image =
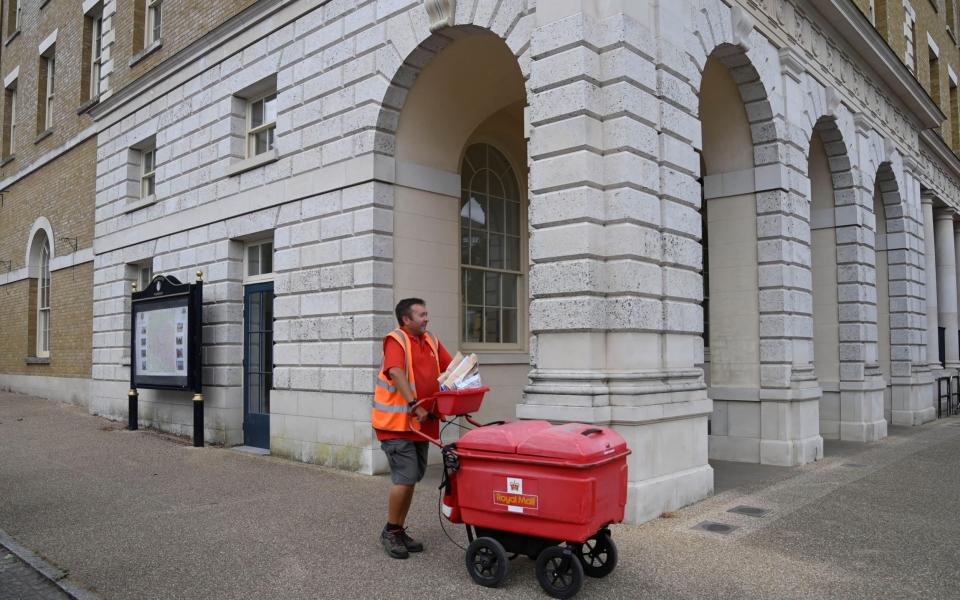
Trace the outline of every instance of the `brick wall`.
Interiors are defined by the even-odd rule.
[[[36,301],[36,280],[23,280],[0,287],[0,320],[4,333],[4,352],[0,353],[0,373],[22,374],[67,377],[89,377],[91,369],[92,290],[93,264],[89,262],[78,266],[54,271],[51,275],[51,319],[49,364],[26,364],[26,357],[35,353]]]
[[[130,83],[234,15],[253,4],[256,0],[218,0],[214,3],[194,0],[165,0],[162,4],[162,46],[132,66],[129,64],[132,58],[142,51],[143,36],[141,18],[134,18],[144,14],[141,0],[117,2],[116,13],[113,17],[113,30],[117,33],[111,51],[113,70],[110,76],[110,88],[115,92]]]
[[[955,74],[960,76],[960,50],[958,46],[958,33],[956,23],[949,23],[960,15],[947,9],[947,4],[957,0],[944,0],[937,2],[926,0],[909,0],[916,15],[914,38],[914,51],[917,79],[934,99],[947,117],[941,128],[941,135],[956,152],[960,152],[960,125],[956,106],[951,106],[948,67],[952,68]],[[906,15],[903,0],[874,0],[877,21],[875,25],[899,58],[905,62],[907,39],[903,32]],[[939,59],[936,64],[938,72],[931,75],[931,65],[929,57],[928,33],[939,49]],[[869,0],[854,0],[857,7],[869,18]]]
[[[20,32],[15,35],[0,55],[0,78],[4,77],[19,65],[17,119],[17,131],[15,143],[15,160],[0,168],[0,178],[5,178],[27,167],[37,158],[69,141],[93,122],[88,115],[78,115],[77,110],[86,100],[83,94],[82,81],[83,28],[84,18],[78,0],[51,0],[41,9],[38,2],[23,2]],[[51,135],[37,142],[38,98],[38,77],[40,66],[38,46],[56,29],[56,70],[54,108],[54,124]],[[3,30],[5,41],[7,28],[4,22]]]
[[[37,218],[42,216],[49,220],[55,237],[77,238],[77,249],[82,250],[91,247],[94,233],[94,173],[96,161],[96,138],[90,138],[82,144],[14,184],[3,193],[3,205],[0,209],[0,261],[12,260],[11,271],[24,267],[26,249],[31,229]],[[54,241],[55,257],[71,253],[75,250],[66,242]]]

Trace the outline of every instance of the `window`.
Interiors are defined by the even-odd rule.
[[[932,98],[939,107],[942,103],[940,79],[941,78],[940,69],[939,56],[934,52],[934,48],[928,45],[929,86],[929,91]]]
[[[161,39],[162,27],[162,0],[147,0],[146,11],[146,47]]]
[[[948,72],[949,92],[949,115],[951,123],[951,129],[950,142],[955,151],[960,151],[960,98],[958,98],[958,85],[956,77],[951,70]]]
[[[56,69],[55,56],[55,46],[51,46],[45,55],[40,57],[40,65],[38,77],[38,91],[37,132],[41,134],[52,128],[54,123],[55,73]]]
[[[275,91],[268,95],[257,98],[249,102],[247,124],[247,157],[253,157],[271,151],[274,147],[277,112],[277,95]]]
[[[17,93],[16,80],[13,84],[5,89],[4,99],[5,105],[3,143],[3,158],[11,157],[15,152],[17,113]]]
[[[868,5],[868,18],[872,24],[876,25],[876,11],[875,0],[869,0]]]
[[[916,39],[915,31],[916,19],[916,14],[909,2],[904,0],[903,4],[905,11],[905,16],[903,28],[903,34],[905,38],[906,47],[904,60],[906,65],[910,71],[916,74],[916,53],[915,49]]]
[[[7,28],[6,35],[10,36],[20,30],[21,9],[21,0],[7,0]]]
[[[141,151],[140,193],[140,197],[144,199],[155,197],[155,181],[156,159],[156,152],[155,148],[146,148]]]
[[[82,100],[88,101],[98,98],[100,94],[100,80],[102,60],[102,15],[90,15],[85,18],[84,30],[83,61],[84,65],[82,87]]]
[[[140,291],[146,290],[153,278],[152,266],[150,264],[142,265],[137,265],[137,289]]]
[[[460,216],[461,255],[460,259],[462,342],[468,344],[518,344],[520,340],[520,324],[523,266],[525,262],[521,258],[522,209],[518,182],[512,167],[503,154],[489,144],[474,144],[468,148],[461,166],[462,194]]]
[[[245,255],[244,281],[249,282],[260,280],[268,280],[272,279],[273,241],[260,241],[247,244]]]
[[[36,356],[41,357],[49,357],[50,298],[50,253],[48,240],[44,237],[40,248],[38,285],[37,290]]]

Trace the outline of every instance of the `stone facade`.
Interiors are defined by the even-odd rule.
[[[885,437],[888,424],[918,425],[934,418],[934,377],[957,372],[957,247],[951,220],[960,205],[956,108],[949,93],[959,54],[942,20],[947,9],[917,0],[913,75],[904,62],[902,2],[884,2],[888,47],[851,3],[754,0],[429,2],[417,0],[276,0],[166,4],[163,43],[138,49],[139,3],[103,2],[104,52],[100,101],[40,142],[17,140],[16,159],[6,165],[1,250],[22,258],[37,227],[80,240],[74,253],[56,241],[53,286],[87,303],[90,325],[55,304],[53,324],[72,322],[80,356],[84,327],[92,327],[90,363],[52,347],[49,365],[27,365],[14,352],[0,358],[3,381],[26,385],[34,369],[93,378],[83,398],[91,412],[125,420],[129,383],[130,290],[140,265],[187,281],[204,272],[204,387],[208,442],[244,444],[244,291],[251,282],[272,281],[275,293],[269,438],[272,454],[367,473],[383,472],[386,465],[369,426],[369,408],[383,335],[394,326],[394,301],[416,292],[436,310],[432,327],[449,347],[478,351],[492,394],[486,418],[521,417],[611,425],[631,444],[628,520],[642,521],[705,497],[714,489],[709,458],[796,466],[823,457],[823,437],[867,442]],[[518,334],[514,344],[478,345],[466,341],[459,259],[463,154],[471,144],[489,144],[513,166],[524,212]],[[190,396],[143,389],[139,412],[143,423],[184,435],[193,430]],[[19,60],[25,98],[36,97],[37,50],[49,36],[26,8],[24,28],[0,62],[5,77]],[[274,151],[247,156],[247,103],[274,90],[278,96]],[[35,282],[19,261],[0,281],[5,323],[23,320]],[[272,274],[251,280],[244,257],[250,242],[272,242]],[[156,149],[156,194],[142,198],[136,160],[148,149]],[[939,363],[938,324],[946,329],[945,364]],[[87,198],[86,212],[71,209],[69,192]],[[80,43],[62,27],[56,45]],[[67,3],[53,0],[40,11],[68,11]],[[16,344],[28,346],[29,318]],[[30,133],[31,101],[21,111]]]

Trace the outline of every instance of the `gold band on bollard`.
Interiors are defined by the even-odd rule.
[[[203,402],[203,394],[199,393],[195,394],[194,393],[193,400],[195,402]]]

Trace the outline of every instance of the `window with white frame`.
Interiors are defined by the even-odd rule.
[[[3,144],[3,158],[12,156],[15,152],[15,148],[17,125],[17,90],[16,79],[12,84],[5,89],[5,108],[4,121]]]
[[[916,50],[915,46],[916,42],[916,14],[910,3],[904,0],[903,5],[905,12],[903,31],[906,45],[905,56],[905,63],[910,71],[916,74]]]
[[[88,72],[89,80],[87,99],[94,99],[99,97],[100,91],[100,81],[102,61],[102,15],[88,17],[88,22],[90,38],[90,52]]]
[[[525,262],[522,258],[523,209],[518,181],[513,169],[504,155],[492,145],[479,143],[468,147],[461,165],[462,196],[460,210],[460,230],[461,250],[460,267],[461,343],[468,345],[518,345],[521,340],[521,310],[524,294],[522,285]]]
[[[154,198],[156,190],[156,149],[154,147],[140,149],[140,198],[145,199]]]
[[[277,96],[276,91],[270,93],[248,101],[247,122],[247,157],[257,156],[273,150],[275,143],[275,134],[277,114]]]
[[[244,279],[246,283],[267,280],[271,280],[273,276],[273,242],[270,240],[260,240],[246,244],[245,256]]]
[[[41,57],[38,76],[38,96],[37,129],[38,134],[45,132],[54,126],[54,113],[56,61],[55,56],[55,46],[51,46]]]
[[[39,252],[37,298],[36,343],[36,357],[49,357],[50,305],[50,249],[49,242],[44,235]]]
[[[147,0],[146,7],[146,41],[145,45],[148,46],[160,40],[162,36],[162,0]]]
[[[21,23],[21,13],[22,11],[21,0],[7,0],[7,28],[6,35],[9,36],[18,31],[19,31]]]
[[[149,263],[137,265],[137,289],[141,291],[147,289],[153,278],[153,274],[152,265]]]

